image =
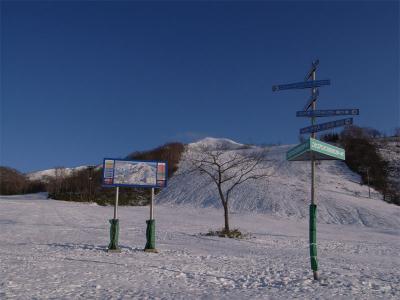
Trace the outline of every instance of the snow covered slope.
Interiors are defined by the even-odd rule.
[[[348,224],[360,224],[373,227],[379,227],[400,228],[400,207],[382,201],[380,194],[372,190],[372,199],[368,199],[368,187],[360,184],[360,177],[348,169],[344,162],[336,161],[324,161],[316,165],[316,190],[318,209],[318,220],[325,223]],[[233,193],[230,202],[231,212],[242,212],[271,214],[283,217],[291,217],[299,219],[307,218],[310,201],[310,162],[286,162],[286,151],[295,145],[269,147],[270,168],[273,174],[268,180],[250,181],[243,184]],[[184,174],[189,167],[188,162],[182,161],[179,166],[178,175],[171,178],[167,188],[161,191],[157,198],[158,203],[165,203],[171,205],[188,205],[196,207],[222,207],[215,184],[207,176],[196,173]],[[230,151],[239,151],[245,155],[253,151],[257,151],[257,148],[246,149],[243,145],[224,139],[222,140],[209,138],[189,145],[187,152],[203,144],[221,149],[224,145]]]
[[[381,138],[375,140],[375,144],[378,148],[379,152],[382,157],[388,164],[388,178],[391,185],[398,191],[400,191],[400,137],[391,137],[389,138]]]

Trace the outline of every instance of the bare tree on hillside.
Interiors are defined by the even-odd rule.
[[[49,193],[49,194],[54,195],[60,194],[62,190],[65,189],[65,179],[67,176],[67,172],[65,168],[63,167],[56,167],[54,171],[54,176],[45,176],[45,180],[47,183],[47,189]]]
[[[197,146],[196,148],[190,149],[185,153],[183,159],[189,163],[189,169],[185,172],[198,172],[209,177],[216,186],[224,211],[224,232],[230,233],[229,218],[229,201],[233,191],[242,184],[251,180],[255,180],[264,179],[272,175],[269,170],[270,166],[266,157],[266,150],[255,149],[227,151],[228,150],[216,150],[206,146]]]
[[[400,137],[400,127],[396,127],[394,130],[394,136],[396,137]]]

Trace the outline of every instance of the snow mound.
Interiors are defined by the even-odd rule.
[[[359,175],[350,171],[344,162],[338,161],[324,161],[316,164],[316,196],[318,208],[318,220],[323,223],[346,224],[357,224],[372,227],[400,228],[400,207],[382,201],[382,195],[371,189],[372,198],[368,198],[368,187],[361,184],[361,179]],[[308,218],[308,213],[310,201],[311,169],[309,162],[286,162],[286,152],[295,145],[269,146],[267,156],[269,160],[264,167],[269,169],[272,175],[266,179],[245,182],[232,192],[229,204],[231,213],[259,213],[301,219]],[[160,192],[156,199],[157,202],[175,206],[180,205],[185,205],[197,207],[209,207],[222,208],[221,203],[215,183],[206,175],[195,172],[188,173],[191,164],[185,160],[181,160],[177,174],[170,179],[168,187]],[[227,146],[229,152],[237,152],[244,155],[260,151],[266,148],[254,147],[247,149],[230,140],[209,138],[190,145],[185,152],[191,151],[200,144],[208,145]]]
[[[242,144],[241,144],[229,139],[223,138],[219,138],[207,137],[196,142],[189,144],[189,148],[199,148],[204,147],[208,149],[217,150],[230,150],[241,149],[247,146]]]

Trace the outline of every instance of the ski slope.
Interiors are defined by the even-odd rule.
[[[372,198],[368,199],[368,186],[360,184],[361,180],[359,176],[348,169],[344,162],[338,161],[322,161],[316,165],[316,194],[318,209],[318,222],[337,224],[358,224],[370,227],[400,228],[400,207],[382,201],[379,193],[371,189]],[[260,213],[295,219],[307,219],[310,200],[311,170],[309,162],[286,162],[286,152],[295,145],[285,145],[268,147],[268,159],[271,161],[265,164],[265,168],[272,175],[265,180],[249,181],[240,186],[232,194],[230,205],[231,212],[242,213]],[[196,173],[186,174],[191,165],[183,159],[179,166],[178,175],[171,178],[168,183],[168,188],[161,191],[157,198],[157,202],[174,206],[213,207],[222,208],[216,186],[207,175]],[[217,149],[223,149],[227,152],[239,152],[245,155],[254,151],[262,151],[257,147],[247,147],[227,139],[207,138],[196,143],[189,144],[186,151],[189,153],[201,146],[213,147]]]
[[[313,282],[309,266],[308,227],[306,220],[293,220],[267,214],[232,213],[232,223],[250,236],[243,240],[226,239],[201,235],[222,225],[222,210],[213,208],[173,207],[163,205],[155,207],[157,247],[161,253],[146,253],[142,251],[145,244],[145,222],[149,213],[149,207],[123,207],[119,209],[121,254],[109,254],[105,250],[109,241],[109,227],[108,220],[113,214],[113,208],[89,204],[58,201],[45,199],[46,195],[0,196],[0,299],[247,299],[400,299],[400,240],[399,231],[373,227],[328,224],[318,224],[318,252],[320,264],[321,282]]]

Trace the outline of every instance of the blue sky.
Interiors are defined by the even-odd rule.
[[[13,167],[25,172],[59,166],[72,166],[101,163],[103,157],[123,157],[132,151],[148,149],[170,141],[189,141],[206,136],[225,137],[244,143],[298,143],[299,129],[308,125],[307,119],[295,117],[295,112],[302,109],[309,96],[309,90],[271,91],[272,84],[302,81],[313,59],[320,58],[317,79],[331,79],[330,87],[321,87],[317,108],[360,108],[360,115],[354,119],[357,125],[374,127],[390,135],[399,124],[399,3],[395,1],[344,1],[218,2],[77,2],[39,2],[1,1],[1,165]]]

